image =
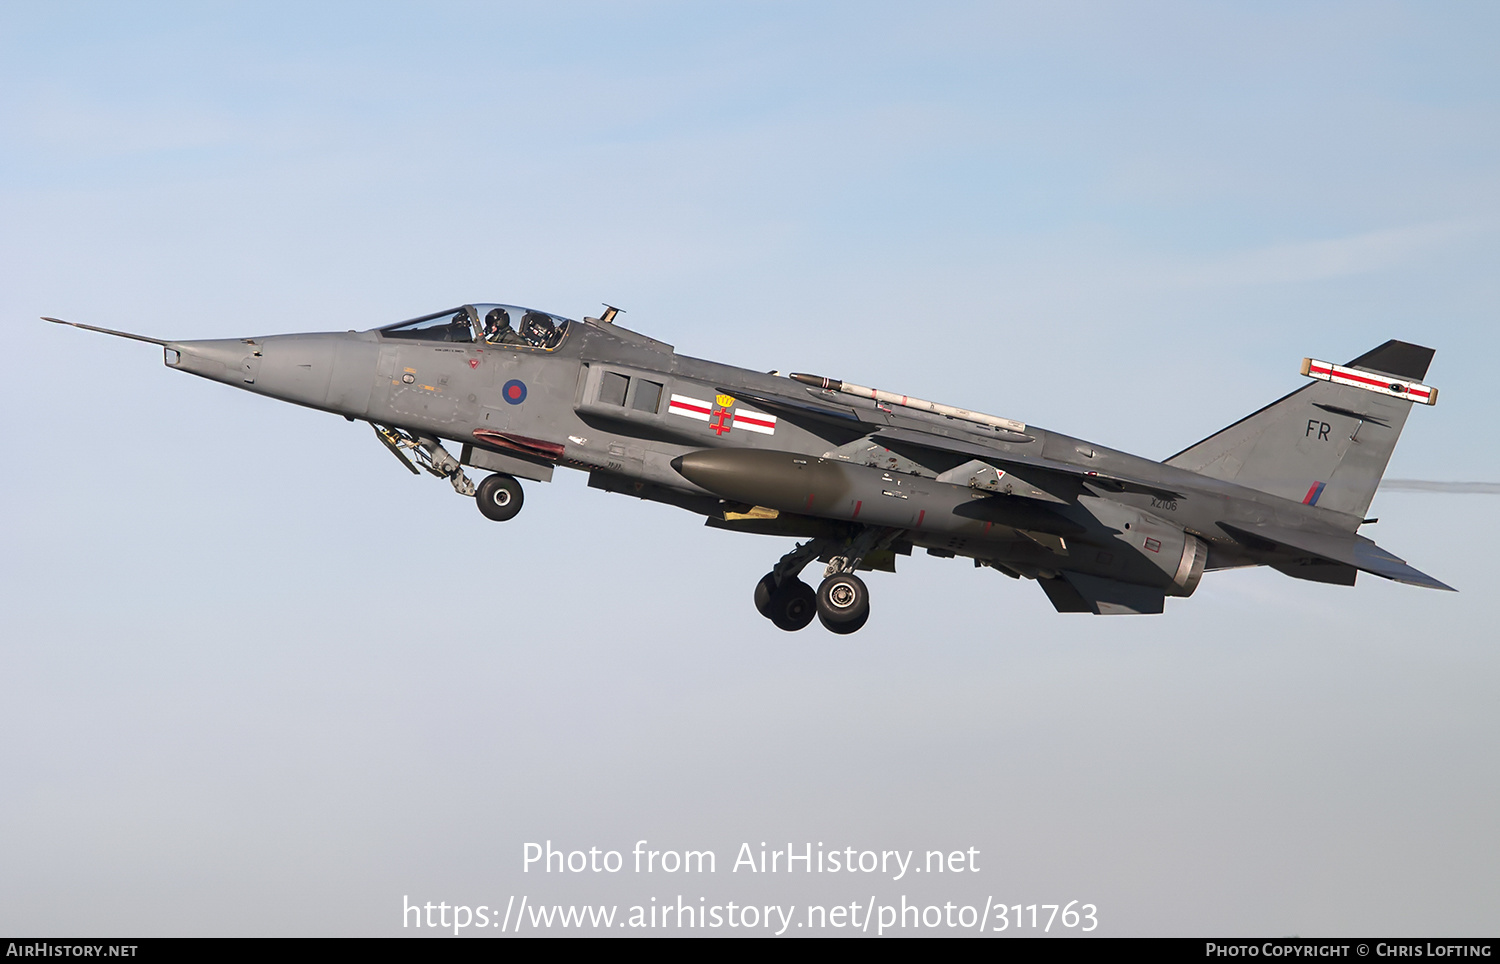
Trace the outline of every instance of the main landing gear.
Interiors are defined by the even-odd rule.
[[[763,577],[756,587],[754,597],[757,610],[779,628],[786,631],[795,631],[805,628],[813,620],[817,607],[817,595],[814,590],[799,578],[792,576],[776,586],[774,572]]]
[[[890,538],[879,530],[871,529],[864,532],[847,547],[841,549],[829,539],[815,539],[799,545],[780,560],[775,568],[761,579],[755,588],[754,601],[757,610],[779,628],[786,631],[800,631],[811,623],[815,615],[826,629],[837,634],[851,634],[863,627],[868,620],[870,609],[869,591],[864,581],[854,573],[864,555]],[[824,578],[816,592],[798,577],[805,565],[820,557],[831,557]]]
[[[823,580],[817,594],[817,611],[820,620],[829,631],[839,634],[850,634],[862,628],[869,616],[869,592],[863,580],[853,573],[834,573]]]

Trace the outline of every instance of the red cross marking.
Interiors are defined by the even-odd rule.
[[[720,408],[714,411],[711,423],[711,428],[720,436],[732,430],[732,420],[729,410]]]

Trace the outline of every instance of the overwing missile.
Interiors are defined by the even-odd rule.
[[[801,373],[793,373],[788,377],[823,390],[844,393],[890,405],[896,405],[984,425],[1015,433],[1025,433],[1026,426],[1024,422],[967,410],[918,398],[902,395],[821,376]]]

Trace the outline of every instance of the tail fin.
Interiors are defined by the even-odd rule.
[[[1304,362],[1304,373],[1322,379],[1299,389],[1166,460],[1167,464],[1362,519],[1378,486],[1415,398],[1432,402],[1437,392],[1417,383],[1424,379],[1435,350],[1392,339],[1341,367],[1382,376],[1374,379],[1354,374],[1339,375],[1339,367],[1317,362]]]

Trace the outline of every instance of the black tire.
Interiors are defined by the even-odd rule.
[[[789,632],[801,630],[811,623],[817,611],[817,596],[810,586],[798,579],[793,579],[784,582],[769,598],[767,616],[778,628]]]
[[[776,588],[774,573],[767,573],[756,585],[753,596],[755,608],[763,617],[770,618],[770,602]]]
[[[498,522],[507,521],[517,515],[521,509],[524,501],[524,494],[519,480],[504,474],[493,474],[484,479],[478,486],[475,497],[479,509],[486,518]]]
[[[868,588],[858,576],[851,573],[839,573],[825,579],[820,586],[817,595],[817,614],[820,620],[829,631],[840,634],[853,633],[862,627],[868,619],[870,606]]]
[[[844,635],[855,633],[865,625],[869,616],[869,610],[867,609],[853,621],[835,624],[829,624],[826,620],[822,620],[824,628],[835,634]]]

